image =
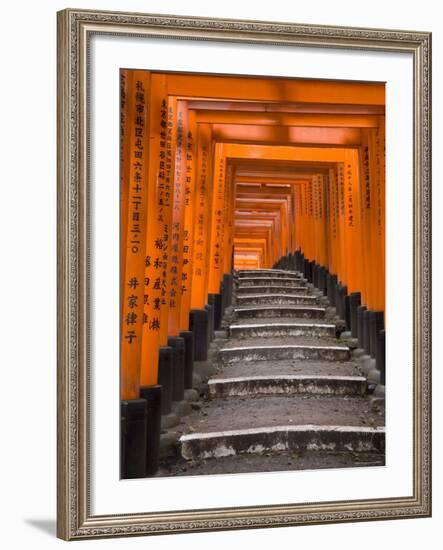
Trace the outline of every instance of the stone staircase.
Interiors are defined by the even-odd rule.
[[[288,462],[278,461],[278,469],[299,468],[290,457],[295,453],[304,457],[302,468],[352,466],[360,463],[358,456],[366,453],[378,455],[378,464],[383,463],[385,435],[384,426],[384,409],[373,409],[367,390],[367,380],[353,360],[350,349],[336,338],[336,326],[323,302],[298,271],[271,270],[239,271],[234,288],[234,307],[227,333],[218,350],[218,369],[207,381],[206,399],[203,405],[188,416],[180,438],[181,459],[187,465],[181,470],[192,473],[249,471],[242,463],[251,455],[255,456],[250,472],[272,470],[272,457],[283,455],[288,457]],[[205,470],[205,465],[225,461],[225,469],[221,466]],[[328,457],[325,461],[305,458],[312,455]]]

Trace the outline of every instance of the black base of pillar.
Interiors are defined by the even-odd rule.
[[[307,282],[312,282],[312,262],[311,262],[305,258],[304,257],[303,264],[303,272],[304,278],[305,278],[309,281]]]
[[[386,385],[385,374],[385,367],[386,363],[385,354],[385,330],[381,330],[377,335],[376,342],[376,367],[380,373],[380,384]]]
[[[304,256],[299,250],[295,252],[295,269],[300,272],[303,271],[303,266]]]
[[[318,287],[318,271],[319,267],[314,260],[312,263],[312,283],[317,289]]]
[[[176,337],[168,337],[168,346],[173,347],[173,370],[172,401],[182,401],[184,398],[184,383],[185,361],[185,345],[183,337],[176,336]]]
[[[315,261],[309,261],[308,264],[309,264],[308,271],[308,280],[312,285],[313,281],[314,273],[315,267],[314,269]]]
[[[146,420],[147,425],[146,440],[146,452],[145,456],[146,464],[146,476],[154,475],[158,470],[159,465],[160,449],[161,417],[162,385],[152,385],[154,386],[141,387],[140,392],[141,398],[146,400],[147,405]]]
[[[342,288],[343,288],[341,284],[337,282],[335,286],[335,293],[334,291],[335,297],[335,301],[336,313],[341,319],[343,318],[342,311],[341,297],[342,295]]]
[[[213,307],[214,317],[214,330],[219,330],[221,325],[222,311],[221,294],[208,294],[208,300],[209,304]]]
[[[331,303],[332,295],[332,277],[331,273],[328,272],[326,276],[326,289],[327,287],[326,295],[328,299],[329,303]]]
[[[327,294],[329,302],[331,306],[336,306],[336,294],[337,280],[337,276],[335,275],[330,274],[327,278]]]
[[[363,341],[364,335],[363,337],[364,332],[363,327],[364,329],[363,317],[366,310],[366,306],[359,306],[357,309],[357,336],[359,344],[359,345],[362,349],[364,346],[364,339]]]
[[[223,275],[223,279],[220,286],[221,292],[220,291],[221,297],[221,311],[220,318],[222,321],[226,309],[231,305],[232,301],[232,293],[233,279],[232,275],[228,273]]]
[[[349,298],[350,318],[350,325],[351,333],[353,338],[357,338],[358,334],[358,319],[357,314],[358,308],[361,304],[361,295],[358,291],[350,294]]]
[[[321,292],[325,295],[326,295],[327,291],[326,284],[326,280],[327,270],[325,267],[321,266],[319,269],[318,280],[318,287]]]
[[[223,276],[223,279],[220,284],[220,314],[220,324],[219,328],[221,328],[221,321],[223,318],[227,304],[227,290],[225,290],[225,280]]]
[[[183,331],[178,335],[184,339],[184,347],[185,351],[184,356],[184,389],[191,389],[193,386],[193,376],[194,354],[194,336],[192,331]]]
[[[162,387],[162,414],[167,416],[171,411],[173,379],[173,349],[169,346],[162,346],[159,350],[158,377],[158,382]]]
[[[145,477],[146,473],[146,449],[147,427],[147,403],[145,399],[121,400],[120,466],[120,474],[122,479],[137,478]]]
[[[225,307],[229,307],[232,303],[233,275],[229,273],[223,275],[223,280],[222,284],[223,292],[223,296]],[[224,314],[224,309],[223,312]]]
[[[350,296],[346,294],[345,299],[345,318],[344,318],[347,331],[351,331],[351,322],[350,303]]]
[[[209,323],[208,329],[209,343],[215,338],[214,327],[214,305],[209,303],[205,305],[205,308],[208,313],[208,317]],[[210,300],[209,296],[211,295],[208,295],[208,301]]]
[[[368,354],[369,356],[370,350],[370,330],[369,332],[370,326],[369,327],[370,320],[371,310],[366,310],[363,314],[363,347],[367,355]]]
[[[342,285],[343,284],[337,284],[336,289],[335,295],[336,297],[336,311],[338,316],[343,320],[345,319],[345,308],[346,310],[345,302],[347,294],[347,287]]]
[[[384,327],[384,311],[371,311],[369,319],[369,350],[371,357],[376,358],[377,335]]]
[[[189,322],[190,329],[194,334],[194,361],[206,361],[208,357],[209,335],[209,322],[208,311],[204,309],[193,309],[190,313],[190,324]]]

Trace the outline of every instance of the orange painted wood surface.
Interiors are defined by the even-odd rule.
[[[359,292],[368,309],[385,310],[385,86],[374,83],[152,72],[125,69],[120,72],[120,191],[121,398],[138,398],[140,386],[157,384],[159,347],[167,344],[168,338],[188,329],[190,309],[206,307],[209,294],[219,294],[224,275],[235,269],[271,268],[282,256],[300,250],[306,258],[328,269],[351,292]]]

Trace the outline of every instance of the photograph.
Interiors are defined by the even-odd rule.
[[[313,469],[384,466],[385,453],[385,83],[268,77],[120,69],[120,139],[121,477],[204,475]]]

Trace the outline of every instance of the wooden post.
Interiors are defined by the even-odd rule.
[[[197,162],[196,185],[196,201],[194,223],[193,258],[192,288],[191,295],[191,308],[201,309],[207,304],[207,278],[209,246],[209,233],[208,228],[211,222],[211,211],[210,207],[211,203],[212,188],[211,181],[211,131],[209,125],[200,124],[198,131]]]
[[[175,136],[172,153],[174,160],[173,194],[171,234],[169,261],[170,285],[169,297],[168,336],[178,336],[181,329],[181,307],[183,291],[182,267],[185,226],[186,176],[186,138],[188,131],[187,104],[183,101],[176,101],[176,123],[172,130]]]
[[[182,292],[180,318],[180,326],[181,330],[188,330],[189,326],[189,316],[191,305],[193,261],[194,239],[194,219],[196,208],[196,199],[197,195],[196,184],[196,161],[197,143],[196,136],[197,128],[195,120],[195,112],[191,111],[188,113],[189,119],[189,128],[186,134],[186,167],[184,211],[184,228],[182,260]]]
[[[160,345],[159,336],[161,321],[160,313],[165,301],[162,295],[162,279],[164,270],[163,245],[163,226],[165,219],[165,170],[166,148],[167,114],[167,102],[166,79],[164,75],[153,73],[151,77],[150,112],[149,128],[150,148],[148,183],[148,206],[146,250],[144,265],[144,279],[143,336],[141,378],[141,382],[143,386],[157,385],[158,373],[159,349]]]
[[[134,71],[132,83],[128,89],[128,103],[124,106],[132,116],[127,121],[130,143],[128,148],[129,152],[129,170],[123,173],[122,206],[127,207],[126,222],[126,231],[123,242],[126,250],[124,266],[122,270],[123,277],[121,331],[121,400],[139,399],[141,362],[143,317],[144,267],[146,240],[147,200],[148,194],[146,178],[148,167],[149,141],[148,129],[150,82],[150,74],[145,71]],[[129,103],[134,106],[129,109]]]

